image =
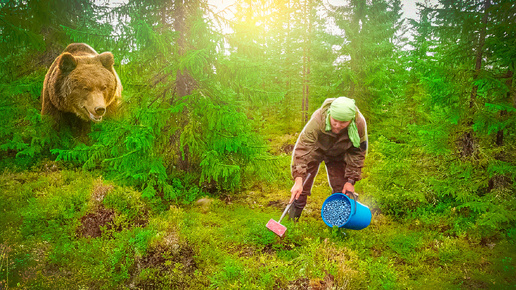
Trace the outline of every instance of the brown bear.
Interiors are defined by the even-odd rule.
[[[89,130],[90,121],[101,122],[104,116],[109,116],[115,113],[121,100],[122,85],[118,76],[113,67],[114,59],[112,52],[106,52],[99,54],[89,45],[82,43],[72,43],[66,47],[62,54],[55,59],[45,77],[42,92],[42,115],[49,115],[55,122],[57,128],[66,123],[80,131]],[[80,135],[88,132],[81,132]]]

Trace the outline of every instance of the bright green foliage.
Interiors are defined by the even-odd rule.
[[[390,4],[386,1],[375,1],[371,3],[363,0],[356,0],[339,7],[331,14],[337,26],[345,32],[342,42],[340,54],[348,57],[339,61],[337,73],[341,76],[334,82],[339,85],[339,92],[349,97],[356,98],[359,108],[367,112],[370,108],[370,102],[388,103],[393,96],[398,94],[398,82],[403,80],[404,73],[402,65],[398,62],[400,53],[398,50],[404,45],[404,40],[396,36],[396,33],[403,33],[403,24],[401,20],[399,1],[394,1]],[[383,98],[376,98],[379,94]]]
[[[514,88],[516,7],[514,1],[439,1],[440,7],[418,4],[418,15],[408,31],[400,10],[401,0],[351,1],[335,7],[324,1],[235,1],[233,18],[215,13],[208,1],[125,1],[118,4],[88,1],[29,1],[10,1],[0,4],[0,57],[0,167],[7,168],[0,176],[0,288],[79,288],[104,289],[123,288],[220,289],[355,288],[419,289],[450,288],[513,288],[515,263],[516,117]],[[290,194],[290,154],[306,118],[328,97],[352,96],[368,122],[369,148],[362,180],[355,185],[361,201],[373,210],[372,225],[361,231],[330,229],[320,219],[320,206],[330,191],[322,168],[299,224],[283,220],[289,231],[282,240],[264,227],[268,219],[278,219]],[[75,140],[67,129],[55,133],[40,115],[40,94],[45,73],[56,56],[71,42],[86,42],[99,52],[112,51],[123,86],[123,103],[118,116],[93,125],[87,140]],[[195,203],[200,197],[212,196],[205,206]]]
[[[413,52],[407,54],[400,50],[406,43],[401,33],[406,32],[398,1],[355,1],[318,13],[321,3],[278,1],[272,5],[259,1],[237,3],[234,23],[214,15],[205,1],[163,3],[132,1],[113,7],[85,2],[74,5],[65,5],[63,15],[76,15],[77,9],[83,9],[85,17],[75,17],[61,23],[56,13],[50,18],[41,17],[30,29],[16,18],[5,18],[4,45],[11,53],[3,60],[10,65],[4,67],[1,111],[6,117],[0,132],[2,164],[26,169],[43,158],[54,158],[88,170],[101,169],[106,176],[120,183],[138,188],[157,208],[166,209],[170,202],[191,202],[208,193],[229,194],[262,182],[288,179],[288,155],[276,159],[267,153],[265,139],[283,142],[271,145],[273,154],[289,154],[295,140],[296,121],[315,109],[325,98],[344,94],[355,97],[370,126],[370,153],[364,173],[367,181],[360,185],[380,209],[397,216],[403,216],[421,207],[431,207],[437,203],[456,208],[484,235],[495,235],[496,228],[504,228],[514,220],[510,202],[504,203],[494,197],[514,192],[514,107],[512,103],[513,51],[506,45],[514,31],[507,28],[514,5],[506,1],[497,2],[487,11],[478,2],[444,3],[446,10],[437,10],[421,5],[420,18],[411,22],[417,30]],[[56,33],[44,41],[65,44],[72,41],[89,43],[99,51],[112,50],[116,58],[116,68],[125,86],[121,117],[94,125],[87,144],[77,142],[65,131],[57,135],[40,119],[38,98],[45,67],[32,62],[33,71],[16,71],[40,46],[26,37],[45,26]],[[2,7],[2,15],[17,14],[22,19],[33,17],[38,4],[30,0],[27,8],[10,2]],[[232,32],[228,40],[216,30],[215,23],[231,23]],[[477,57],[470,51],[483,52],[490,65],[473,66]],[[326,29],[325,12],[341,30],[330,33]],[[310,104],[297,114],[302,95]],[[476,32],[485,28],[485,46]],[[42,10],[44,15],[57,3],[52,2]],[[497,21],[484,24],[485,14]],[[47,52],[57,54],[60,50],[50,49],[47,44]]]
[[[34,88],[38,89],[42,88],[38,77],[36,80],[27,79],[11,85],[4,85],[0,90],[5,97],[0,102],[0,113],[3,117],[3,124],[0,128],[0,149],[4,154],[10,152],[15,154],[20,158],[15,161],[19,165],[28,161],[24,156],[31,158],[35,157],[35,154],[40,152],[42,147],[47,140],[42,136],[38,136],[37,131],[46,129],[40,119],[39,113],[35,107],[35,101],[30,98],[29,91]],[[19,128],[23,126],[30,126],[29,130],[20,132]]]
[[[412,217],[397,221],[384,214],[375,213],[371,225],[362,231],[332,229],[326,226],[317,215],[303,214],[302,222],[295,224],[286,219],[282,222],[287,228],[286,236],[279,238],[264,226],[270,218],[277,219],[281,212],[280,208],[266,206],[278,199],[281,190],[271,188],[271,192],[255,192],[250,200],[246,194],[235,195],[231,205],[213,198],[206,206],[171,207],[165,212],[153,211],[141,192],[98,179],[99,172],[61,170],[59,163],[49,163],[40,170],[20,173],[4,172],[0,177],[1,194],[0,207],[4,217],[0,221],[0,286],[16,287],[57,288],[64,286],[103,289],[123,288],[133,284],[136,289],[150,287],[192,289],[212,287],[258,289],[305,287],[312,285],[361,288],[433,288],[437,287],[454,288],[466,285],[509,287],[515,283],[513,272],[515,258],[514,241],[489,239],[479,242],[463,234],[455,235],[450,232],[457,219],[421,210]],[[311,207],[320,208],[324,198],[313,196]],[[53,171],[45,171],[52,165],[57,166]]]
[[[409,144],[398,144],[383,137],[381,137],[371,144],[370,157],[374,162],[368,163],[366,174],[368,175],[367,182],[364,186],[363,190],[373,196],[378,203],[378,206],[381,210],[394,215],[404,215],[408,212],[427,205],[433,198],[429,182],[432,180],[432,176],[426,176],[420,173],[435,166],[431,159],[418,150],[414,148]],[[407,160],[415,160],[411,162],[407,162]]]
[[[156,138],[164,124],[158,124],[160,118],[151,118],[150,115],[165,112],[147,110],[148,115],[140,115],[141,119],[139,124],[132,126],[130,122],[107,121],[101,124],[99,130],[91,133],[92,138],[99,138],[92,146],[81,144],[72,149],[52,149],[53,153],[57,154],[57,160],[76,161],[83,165],[87,170],[99,166],[105,169],[108,175],[132,185],[141,186],[144,197],[153,198],[156,194],[156,188],[168,196],[173,189],[167,182],[168,178],[162,157],[153,153]]]
[[[141,188],[143,196],[156,201],[194,200],[203,193],[200,189],[233,191],[241,186],[242,180],[250,176],[267,176],[270,160],[265,152],[266,148],[241,108],[235,105],[234,97],[229,104],[225,98],[236,93],[230,89],[220,89],[220,84],[208,68],[217,64],[215,60],[218,39],[202,17],[198,17],[204,7],[205,3],[175,4],[162,3],[148,6],[146,11],[140,2],[131,2],[111,10],[101,7],[91,8],[96,11],[104,10],[106,19],[115,19],[119,20],[118,29],[129,32],[118,41],[136,47],[131,53],[117,45],[112,47],[110,38],[101,37],[113,31],[105,25],[88,26],[78,29],[63,26],[65,32],[76,42],[85,42],[95,46],[100,51],[105,47],[113,51],[119,63],[123,59],[127,64],[117,69],[124,85],[124,113],[117,120],[107,120],[93,127],[90,144],[75,143],[53,144],[52,152],[58,159],[81,165],[86,169],[102,168],[109,177]],[[166,18],[177,22],[184,18],[186,22],[174,32],[156,24],[156,18],[152,11],[162,11],[162,9],[169,11]],[[179,92],[181,86],[192,87],[188,92]],[[125,15],[131,15],[131,20],[127,23]],[[163,45],[174,41],[176,45]]]
[[[245,166],[260,163],[256,159],[264,148],[259,139],[255,137],[246,116],[230,105],[226,104],[214,104],[208,99],[200,98],[200,102],[191,108],[191,122],[185,127],[181,137],[181,149],[184,155],[186,148],[192,153],[190,157],[198,160],[201,168],[201,177],[200,182],[216,182],[226,189],[236,188],[242,181],[241,173],[244,173]]]

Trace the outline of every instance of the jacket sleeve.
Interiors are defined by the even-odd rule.
[[[320,130],[320,112],[316,111],[312,116],[309,122],[305,126],[299,136],[295,146],[293,150],[292,156],[291,167],[291,173],[293,178],[301,177],[305,180],[307,173],[307,167],[308,163],[312,158],[312,156],[315,152],[318,133]]]
[[[361,113],[359,112],[356,119],[358,132],[360,137],[360,145],[358,148],[353,146],[346,152],[345,157],[346,166],[345,175],[346,180],[353,179],[351,180],[357,181],[361,179],[361,173],[364,163],[365,157],[367,153],[368,147],[367,125],[365,119]]]

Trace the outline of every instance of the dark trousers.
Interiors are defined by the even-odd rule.
[[[293,211],[293,216],[299,218],[300,215],[303,209],[306,205],[308,196],[310,195],[314,180],[318,172],[321,162],[324,161],[326,167],[328,178],[329,183],[332,189],[332,193],[342,192],[343,187],[346,181],[345,174],[346,164],[343,156],[341,157],[326,158],[323,160],[310,162],[307,167],[307,173],[310,173],[310,177],[307,179],[302,192],[298,199],[293,202],[293,206],[295,209],[295,214]]]

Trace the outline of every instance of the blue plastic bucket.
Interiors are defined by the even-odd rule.
[[[370,224],[372,216],[370,209],[366,206],[342,193],[334,193],[324,201],[321,211],[321,215],[324,222],[330,227],[337,226],[340,228],[344,228],[358,230],[364,229],[366,227]]]

